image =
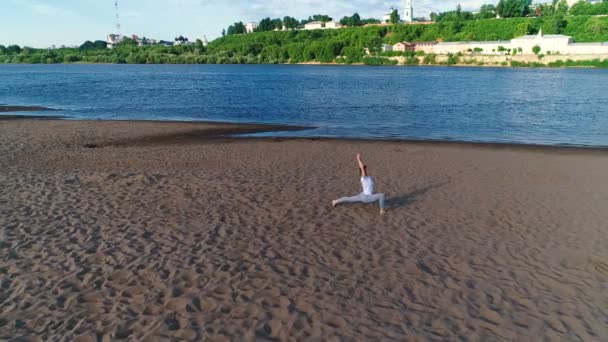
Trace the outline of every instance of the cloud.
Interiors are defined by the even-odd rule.
[[[43,14],[55,14],[58,12],[57,9],[49,5],[45,4],[31,4],[30,7],[31,8],[36,12]]]
[[[48,15],[76,15],[76,13],[70,10],[63,9],[53,5],[47,4],[42,3],[37,1],[21,0],[12,0],[13,3],[20,6],[28,8],[33,12],[37,14]]]
[[[13,0],[12,2],[17,5],[29,8],[32,11],[41,14],[55,14],[58,12],[56,8],[51,5],[47,4],[45,4],[23,0]]]
[[[388,11],[391,6],[401,11],[403,10],[405,1],[367,0],[252,0],[234,3],[234,6],[239,6],[241,14],[251,19],[264,17],[268,16],[273,17],[281,17],[286,15],[295,16],[299,18],[321,13],[339,17],[357,12],[364,17],[379,17],[383,15]],[[495,0],[450,0],[441,2],[430,0],[413,0],[414,11],[416,16],[428,16],[430,12],[438,12],[452,10],[459,4],[466,10],[477,10],[483,3],[495,3]]]
[[[218,4],[220,2],[217,0],[170,0],[169,2],[175,6],[178,7],[191,7],[189,8],[196,7],[210,5]]]

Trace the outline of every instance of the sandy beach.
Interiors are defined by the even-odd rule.
[[[228,137],[224,134],[280,129],[251,125],[41,120],[0,120],[0,339],[98,341],[131,340],[245,341],[434,340],[607,341],[608,337],[608,150],[595,150],[495,145],[306,139],[257,139]],[[377,206],[360,204],[331,208],[331,199],[361,192],[354,154],[362,152],[380,191],[388,196],[388,213],[380,217]]]

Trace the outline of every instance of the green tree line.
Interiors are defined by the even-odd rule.
[[[538,17],[540,16],[547,17],[558,15],[561,16],[573,15],[571,16],[586,15],[608,15],[608,0],[604,0],[600,2],[592,3],[582,0],[569,7],[566,0],[553,0],[549,2],[532,5],[532,0],[500,0],[497,5],[489,4],[483,4],[477,12],[463,11],[459,4],[455,10],[438,13],[431,13],[430,17],[434,22],[447,21],[454,21],[475,20],[497,18],[505,18]]]
[[[306,24],[314,21],[327,22],[331,21],[334,19],[327,15],[316,14],[306,19],[298,20],[294,17],[286,16],[282,19],[277,17],[273,19],[269,17],[262,19],[254,30],[254,32],[264,32],[287,29],[288,30],[294,30],[302,27]],[[355,13],[351,16],[345,16],[339,21],[342,26],[354,27],[363,26],[367,24],[376,24],[381,22],[374,18],[362,19],[358,13]],[[242,22],[236,22],[223,31],[223,36],[227,35],[242,34],[247,33],[245,24]]]

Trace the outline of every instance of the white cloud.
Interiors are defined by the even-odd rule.
[[[56,14],[57,12],[57,10],[53,7],[49,5],[45,4],[30,4],[30,8],[31,8],[36,12],[43,14]]]
[[[233,4],[239,7],[241,14],[247,17],[247,19],[254,19],[268,16],[273,17],[281,17],[287,15],[303,18],[315,14],[328,14],[335,17],[340,17],[357,12],[364,17],[379,17],[385,14],[391,6],[401,11],[404,7],[404,1],[370,0],[301,0],[297,1],[293,0],[250,0]],[[459,4],[466,10],[477,10],[483,3],[495,3],[495,0],[449,0],[440,2],[429,0],[414,0],[413,4],[415,15],[428,17],[429,13],[434,11],[438,12],[452,10]]]
[[[76,15],[76,13],[70,10],[61,8],[56,6],[40,2],[41,1],[19,0],[12,0],[13,4],[24,7],[29,8],[33,12],[37,14],[48,15]]]

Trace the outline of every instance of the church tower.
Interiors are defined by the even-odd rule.
[[[406,22],[412,22],[414,17],[413,14],[413,0],[405,0],[405,6],[403,14],[402,20]]]

